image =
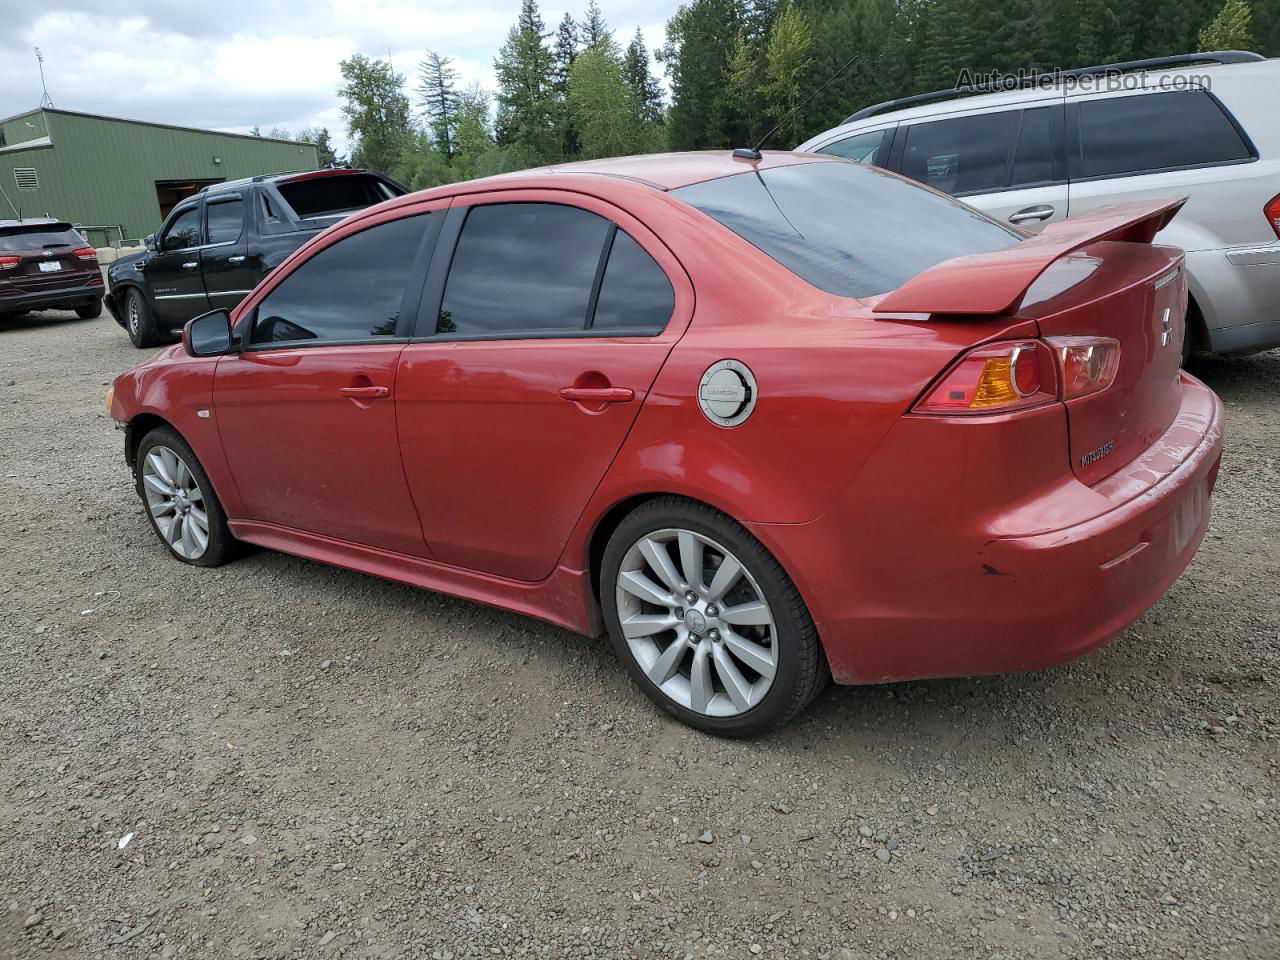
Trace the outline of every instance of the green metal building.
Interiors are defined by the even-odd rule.
[[[47,108],[0,120],[0,220],[26,216],[53,217],[73,222],[93,245],[100,247],[137,239],[155,231],[175,204],[208,184],[275,172],[318,169],[317,148],[311,144],[115,118]]]

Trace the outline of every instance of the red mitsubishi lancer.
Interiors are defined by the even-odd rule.
[[[236,308],[193,319],[178,345],[116,379],[110,400],[148,517],[165,549],[187,565],[216,566],[247,542],[526,613],[593,636],[606,631],[637,685],[664,710],[705,732],[745,736],[781,724],[806,707],[829,677],[846,684],[1028,670],[1074,658],[1114,637],[1160,598],[1191,560],[1205,532],[1222,448],[1222,406],[1213,392],[1179,368],[1188,289],[1181,251],[1151,243],[1183,202],[1151,200],[1094,211],[1027,236],[941,194],[868,166],[816,155],[704,153],[592,161],[442,187],[392,200],[352,216],[301,247]]]

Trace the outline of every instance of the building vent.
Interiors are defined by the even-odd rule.
[[[19,191],[37,191],[39,186],[37,173],[34,168],[14,168],[14,177],[16,186]]]

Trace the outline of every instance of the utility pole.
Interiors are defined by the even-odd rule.
[[[47,90],[43,68],[43,63],[44,59],[39,47],[34,47],[35,54],[38,64],[43,92],[40,107],[50,109],[54,108],[53,102]]]

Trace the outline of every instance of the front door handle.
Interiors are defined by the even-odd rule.
[[[370,386],[351,386],[339,388],[339,393],[345,397],[365,399],[387,398],[390,394],[390,388],[385,386]]]
[[[1033,221],[1037,222],[1047,220],[1055,214],[1055,207],[1046,203],[1025,208],[1013,214],[1008,218],[1010,222],[1016,224]]]
[[[634,391],[628,388],[606,387],[565,387],[558,392],[562,399],[580,403],[610,403],[629,402],[634,399]]]
[[[228,258],[228,262],[233,263],[241,263],[246,260],[246,256],[242,255],[236,255]]]
[[[187,270],[196,269],[199,265],[199,261],[193,261],[189,262],[185,262],[182,264],[182,268]]]

